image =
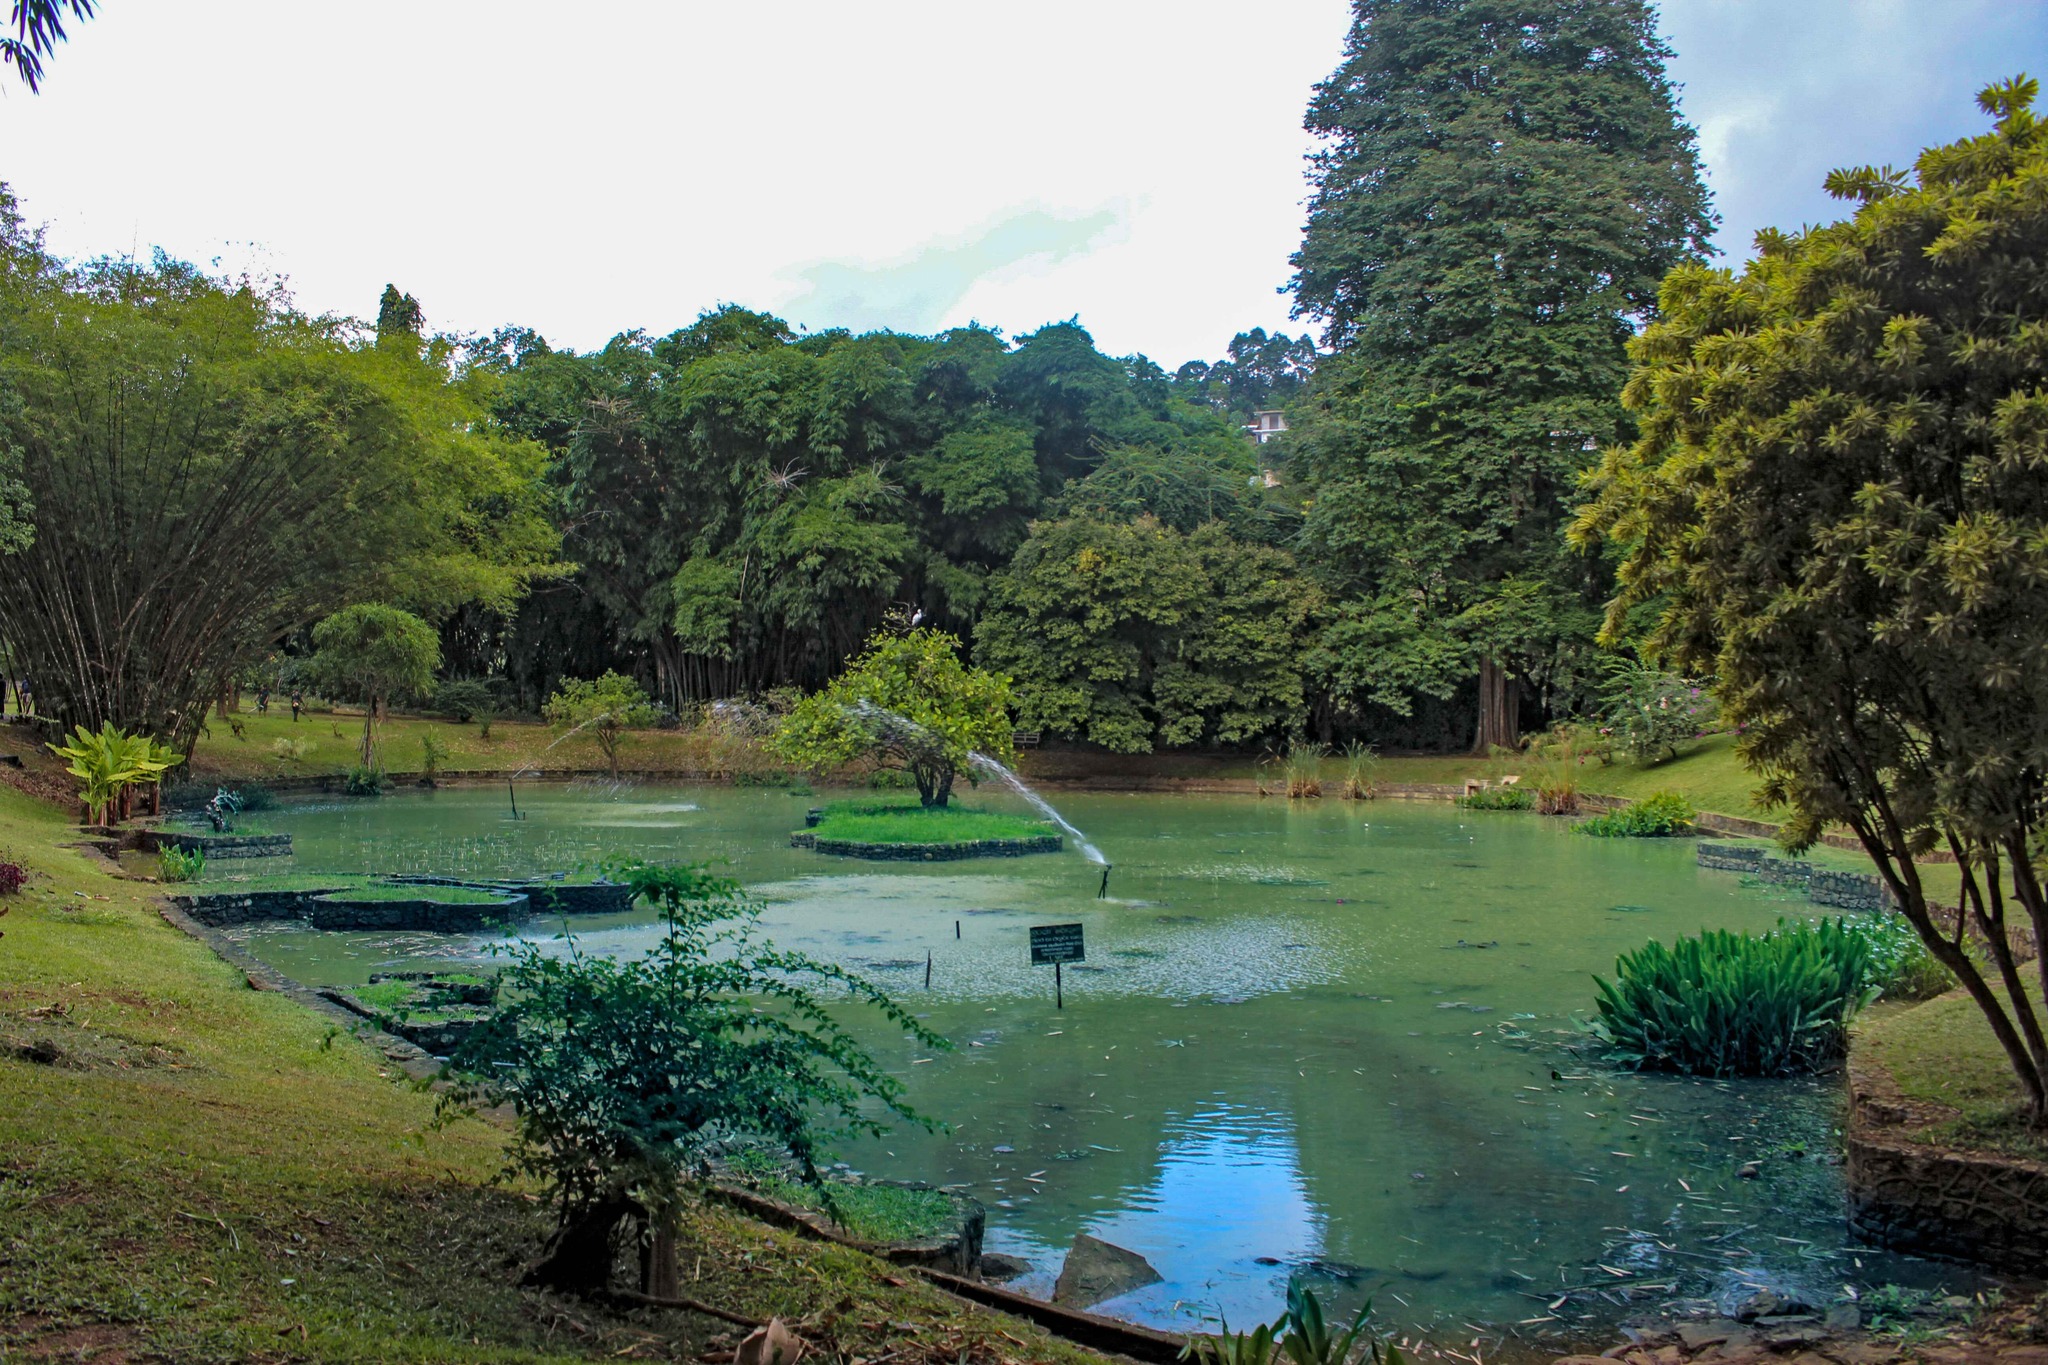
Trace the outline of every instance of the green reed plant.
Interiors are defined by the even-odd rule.
[[[1655,941],[1617,959],[1615,982],[1596,977],[1598,1018],[1589,1026],[1610,1060],[1628,1068],[1710,1075],[1770,1076],[1812,1071],[1839,1058],[1845,1050],[1848,1022],[1877,995],[1868,940],[1845,929],[1839,919],[1813,925],[1780,923],[1778,930],[1762,936],[1711,930],[1668,947]]]
[[[196,881],[202,878],[205,868],[205,857],[203,849],[195,848],[188,851],[173,845],[165,845],[159,849],[157,858],[158,880],[167,883],[180,883]]]
[[[1319,798],[1322,794],[1321,772],[1322,764],[1328,753],[1328,746],[1318,742],[1297,741],[1289,745],[1284,762],[1287,785],[1287,795],[1291,798]]]
[[[1358,800],[1370,799],[1377,795],[1380,758],[1376,750],[1370,745],[1355,739],[1346,744],[1343,751],[1345,769],[1342,790],[1344,798]]]
[[[1673,837],[1694,835],[1697,811],[1687,800],[1672,792],[1660,791],[1633,802],[1627,806],[1584,821],[1574,827],[1575,832],[1597,837]]]

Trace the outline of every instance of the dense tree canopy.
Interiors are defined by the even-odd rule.
[[[1310,495],[1303,551],[1334,602],[1328,641],[1340,696],[1406,710],[1417,696],[1449,697],[1479,680],[1478,746],[1512,742],[1517,728],[1516,681],[1556,687],[1584,668],[1601,587],[1593,566],[1560,553],[1565,506],[1592,451],[1627,435],[1619,395],[1631,327],[1651,311],[1664,272],[1702,248],[1711,223],[1690,129],[1679,120],[1650,6],[1636,0],[1358,0],[1344,61],[1316,92],[1306,123],[1323,141],[1295,282],[1299,310],[1324,321],[1327,356],[1296,413],[1292,468]]]
[[[1074,322],[1054,324],[1010,343],[990,330],[968,327],[927,338],[888,333],[796,335],[777,319],[729,306],[661,339],[631,332],[589,356],[550,350],[512,331],[478,344],[486,367],[505,376],[495,411],[504,425],[551,447],[568,552],[581,566],[570,593],[541,593],[515,618],[489,621],[467,612],[449,624],[450,653],[467,672],[507,672],[532,705],[561,672],[636,671],[667,705],[790,684],[820,685],[900,606],[965,635],[982,613],[989,582],[1027,541],[1034,517],[1069,504],[1128,519],[1167,504],[1183,527],[1215,516],[1247,534],[1269,534],[1260,500],[1245,487],[1255,468],[1236,419],[1186,394],[1145,358],[1111,359]]]
[[[1727,716],[1742,727],[1740,750],[1771,800],[1791,805],[1793,839],[1811,843],[1829,823],[1853,829],[1930,949],[1980,1004],[2022,1081],[2034,1123],[2048,1122],[2048,1037],[2006,933],[2022,917],[2034,943],[2048,942],[2048,898],[2039,873],[2048,803],[2048,474],[2048,125],[2032,112],[2036,83],[2019,78],[1981,96],[1996,131],[1922,153],[1911,175],[1867,168],[1834,173],[1829,190],[1861,204],[1852,220],[1791,235],[1764,233],[1759,257],[1740,274],[1691,265],[1665,281],[1662,318],[1638,340],[1627,398],[1642,417],[1641,439],[1604,457],[1577,538],[1617,542],[1626,552],[1610,630],[1635,603],[1662,604],[1653,644],[1678,667],[1718,675]],[[1934,912],[1916,860],[1940,848],[1962,863],[1962,909],[1950,925]],[[2033,988],[2048,985],[2047,956],[2035,959]]]
[[[1039,527],[996,583],[993,602],[977,636],[981,657],[1014,677],[1021,725],[1083,738],[1118,752],[1148,752],[1157,747],[1240,744],[1284,737],[1300,728],[1306,716],[1304,665],[1316,597],[1299,582],[1291,558],[1279,550],[1237,541],[1219,521],[1204,521],[1186,534],[1147,515],[1130,522],[1078,517]]]
[[[0,197],[0,451],[19,473],[0,482],[0,501],[20,524],[0,516],[0,540],[15,548],[0,609],[0,635],[16,671],[32,680],[40,707],[65,721],[192,737],[207,701],[290,633],[351,602],[383,601],[435,619],[472,600],[509,609],[533,575],[551,570],[559,539],[546,514],[541,449],[491,424],[483,407],[494,376],[452,369],[445,348],[410,357],[360,344],[336,327],[295,314],[283,299],[211,279],[174,260],[66,265],[47,257],[8,197]]]

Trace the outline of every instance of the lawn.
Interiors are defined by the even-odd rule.
[[[549,1218],[530,1188],[491,1182],[505,1161],[505,1130],[475,1118],[435,1126],[434,1101],[368,1043],[284,995],[252,989],[242,974],[158,917],[147,884],[117,878],[96,854],[62,845],[76,836],[64,813],[0,787],[0,849],[35,875],[0,924],[0,1357],[277,1361],[525,1361],[694,1357],[731,1329],[711,1319],[660,1310],[622,1311],[518,1288],[520,1266],[534,1259]],[[897,1360],[1079,1361],[1084,1357],[1031,1327],[962,1307],[866,1256],[792,1238],[710,1204],[691,1209],[683,1229],[686,1293],[758,1319],[774,1312],[799,1320],[824,1359],[902,1351]]]
[[[821,839],[884,844],[929,844],[1037,837],[1056,832],[1050,824],[1013,814],[955,805],[929,809],[914,804],[842,803],[826,807],[822,819],[811,832]]]
[[[2029,1129],[2022,1123],[2017,1079],[1980,1010],[1965,994],[1954,992],[1905,1010],[1876,1017],[1856,1026],[1853,1051],[1888,1070],[1906,1098],[1948,1106],[1958,1112],[1955,1119],[1919,1134],[1927,1140],[1988,1149],[2038,1159],[2048,1159],[2048,1135]]]

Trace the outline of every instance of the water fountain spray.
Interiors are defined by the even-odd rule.
[[[1103,879],[1098,898],[1106,898],[1108,874],[1111,866],[1102,851],[1013,770],[993,757],[978,751],[970,751],[967,756],[968,764],[1003,783],[1064,832],[1087,860],[1103,868]],[[845,709],[883,728],[915,736],[937,748],[943,743],[928,728],[863,698]]]

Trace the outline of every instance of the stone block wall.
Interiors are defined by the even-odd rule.
[[[1065,846],[1063,836],[1053,834],[1024,838],[979,840],[932,844],[891,844],[822,839],[806,830],[791,834],[791,846],[831,855],[883,861],[945,861],[989,857],[1008,857],[1061,852]]]

